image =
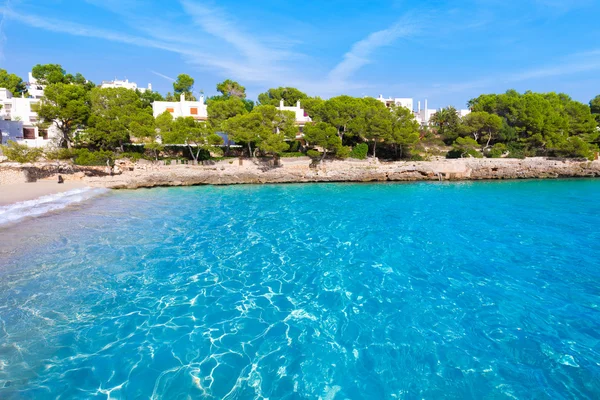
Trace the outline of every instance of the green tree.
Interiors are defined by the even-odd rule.
[[[357,132],[363,131],[358,125],[363,123],[367,104],[365,100],[347,96],[338,96],[323,102],[317,110],[318,120],[325,122],[335,127],[338,135],[343,142],[345,136],[352,136]],[[384,105],[379,102],[382,106]]]
[[[307,99],[305,98],[309,97],[306,94],[295,88],[289,87],[281,87],[277,88],[271,88],[266,92],[258,95],[258,101],[260,105],[271,105],[277,107],[280,105],[280,102],[283,98],[285,106],[295,106],[299,100]]]
[[[597,122],[597,124],[600,128],[600,94],[593,99],[591,100],[589,104],[591,111],[592,115],[594,116]]]
[[[142,105],[143,108],[147,108],[152,109],[152,104],[156,101],[164,101],[164,97],[159,93],[155,91],[147,90],[143,92],[136,90],[136,92],[138,96],[141,101]]]
[[[381,102],[372,98],[363,99],[365,106],[364,111],[363,138],[373,143],[373,157],[376,157],[377,143],[388,143],[392,138],[392,132],[393,116],[389,109]]]
[[[83,138],[93,147],[105,150],[123,149],[123,144],[130,142],[131,137],[146,138],[154,136],[155,126],[152,111],[148,108],[144,108],[143,103],[136,92],[125,88],[95,88],[90,92],[91,114],[88,120],[88,128]]]
[[[477,158],[482,158],[482,156],[477,150],[479,143],[475,139],[468,137],[459,137],[453,144],[453,150],[449,153],[449,157],[452,158],[454,154],[459,156],[461,158],[468,156],[471,156]]]
[[[503,126],[503,120],[499,116],[482,111],[476,111],[478,112],[473,112],[464,117],[461,126],[461,133],[469,136],[473,136],[473,139],[479,143],[484,144],[484,151],[490,147],[490,143],[496,139]]]
[[[248,152],[248,156],[253,157],[252,144],[258,141],[260,137],[260,132],[263,128],[261,114],[250,112],[252,113],[239,114],[227,119],[223,123],[223,128],[231,137],[235,142],[247,144]]]
[[[225,130],[232,135],[232,139],[237,142],[245,143],[248,147],[249,156],[254,156],[252,149],[252,144],[255,144],[255,149],[258,149],[265,153],[277,155],[289,148],[289,145],[286,140],[294,139],[297,132],[294,113],[289,111],[282,111],[271,105],[262,105],[254,108],[252,112],[244,114],[239,114],[225,121],[224,126]]]
[[[223,96],[227,98],[232,97],[236,97],[240,99],[246,99],[246,91],[245,87],[238,83],[238,82],[229,79],[217,84],[216,88],[218,92],[220,92]]]
[[[457,111],[454,107],[449,107],[447,108],[443,108],[437,112],[432,116],[430,121],[433,126],[437,128],[438,133],[446,143],[452,143],[459,135],[460,118],[459,117]]]
[[[234,97],[216,100],[211,98],[207,103],[207,107],[208,119],[212,127],[216,130],[225,130],[223,124],[227,120],[236,116],[245,114],[248,112],[243,101],[239,98]]]
[[[305,124],[304,131],[304,138],[309,144],[320,147],[323,151],[323,153],[320,162],[324,160],[328,152],[335,153],[342,149],[342,140],[338,135],[337,128],[325,122],[318,122],[314,123]]]
[[[319,97],[309,97],[302,100],[302,107],[314,121],[318,122],[322,122],[321,115],[322,114],[321,110],[325,101]]]
[[[5,69],[0,69],[0,88],[5,88],[9,90],[16,98],[27,92],[27,87],[25,83],[20,77],[14,74],[9,74]]]
[[[412,111],[405,107],[393,105],[391,109],[392,117],[392,125],[391,136],[389,140],[393,145],[396,154],[396,158],[400,158],[410,150],[419,140],[419,124],[416,120]]]
[[[194,162],[197,163],[202,152],[214,150],[214,146],[222,144],[223,140],[220,136],[216,134],[212,128],[207,122],[197,121],[192,117],[180,117],[174,120],[169,113],[168,118],[166,114],[157,117],[156,125],[159,127],[162,138],[163,144],[185,144]]]
[[[44,92],[44,97],[40,102],[37,111],[38,115],[43,122],[48,123],[54,123],[61,133],[60,140],[60,145],[68,148],[72,148],[73,137],[74,133],[79,129],[83,128],[90,114],[89,97],[89,93],[83,86],[61,83],[47,85]]]
[[[65,83],[69,83],[66,78],[66,72],[61,65],[57,64],[36,64],[32,69],[32,76],[37,80],[39,84],[45,85],[52,84]]]
[[[179,74],[175,82],[173,82],[174,95],[175,99],[174,101],[178,101],[181,94],[185,95],[186,100],[192,101],[196,100],[192,93],[195,80],[192,77],[186,74]]]

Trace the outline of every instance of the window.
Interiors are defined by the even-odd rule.
[[[40,129],[39,132],[39,137],[41,137],[45,140],[48,140],[48,130],[46,129]]]
[[[168,113],[173,113],[174,111],[174,109],[172,108],[167,108],[166,111],[170,112]]]
[[[193,115],[198,115],[198,108],[190,108],[190,114]]]
[[[38,121],[37,117],[30,117],[29,119],[31,123],[37,123]]]
[[[34,140],[36,138],[35,129],[36,128],[23,128],[23,138],[26,139]]]

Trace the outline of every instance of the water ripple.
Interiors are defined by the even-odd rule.
[[[599,216],[595,205],[600,196],[600,181],[575,181],[444,184],[310,185],[174,188],[112,193],[76,209],[3,229],[0,249],[0,397],[10,399],[33,398],[319,398],[323,399],[418,398],[598,398],[600,394],[600,323]]]

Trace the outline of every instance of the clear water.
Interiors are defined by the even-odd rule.
[[[175,188],[110,193],[65,211],[33,219],[0,231],[0,399],[106,398],[139,399],[235,398],[412,399],[499,399],[510,398],[563,399],[600,397],[600,219],[600,180],[472,183],[352,184]]]

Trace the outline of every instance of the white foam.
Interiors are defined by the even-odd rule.
[[[103,193],[107,193],[108,189],[86,187],[44,196],[31,200],[16,203],[4,206],[0,206],[0,226],[15,222],[24,218],[33,217],[45,214],[49,212],[59,210],[68,207],[69,205],[82,202]]]

